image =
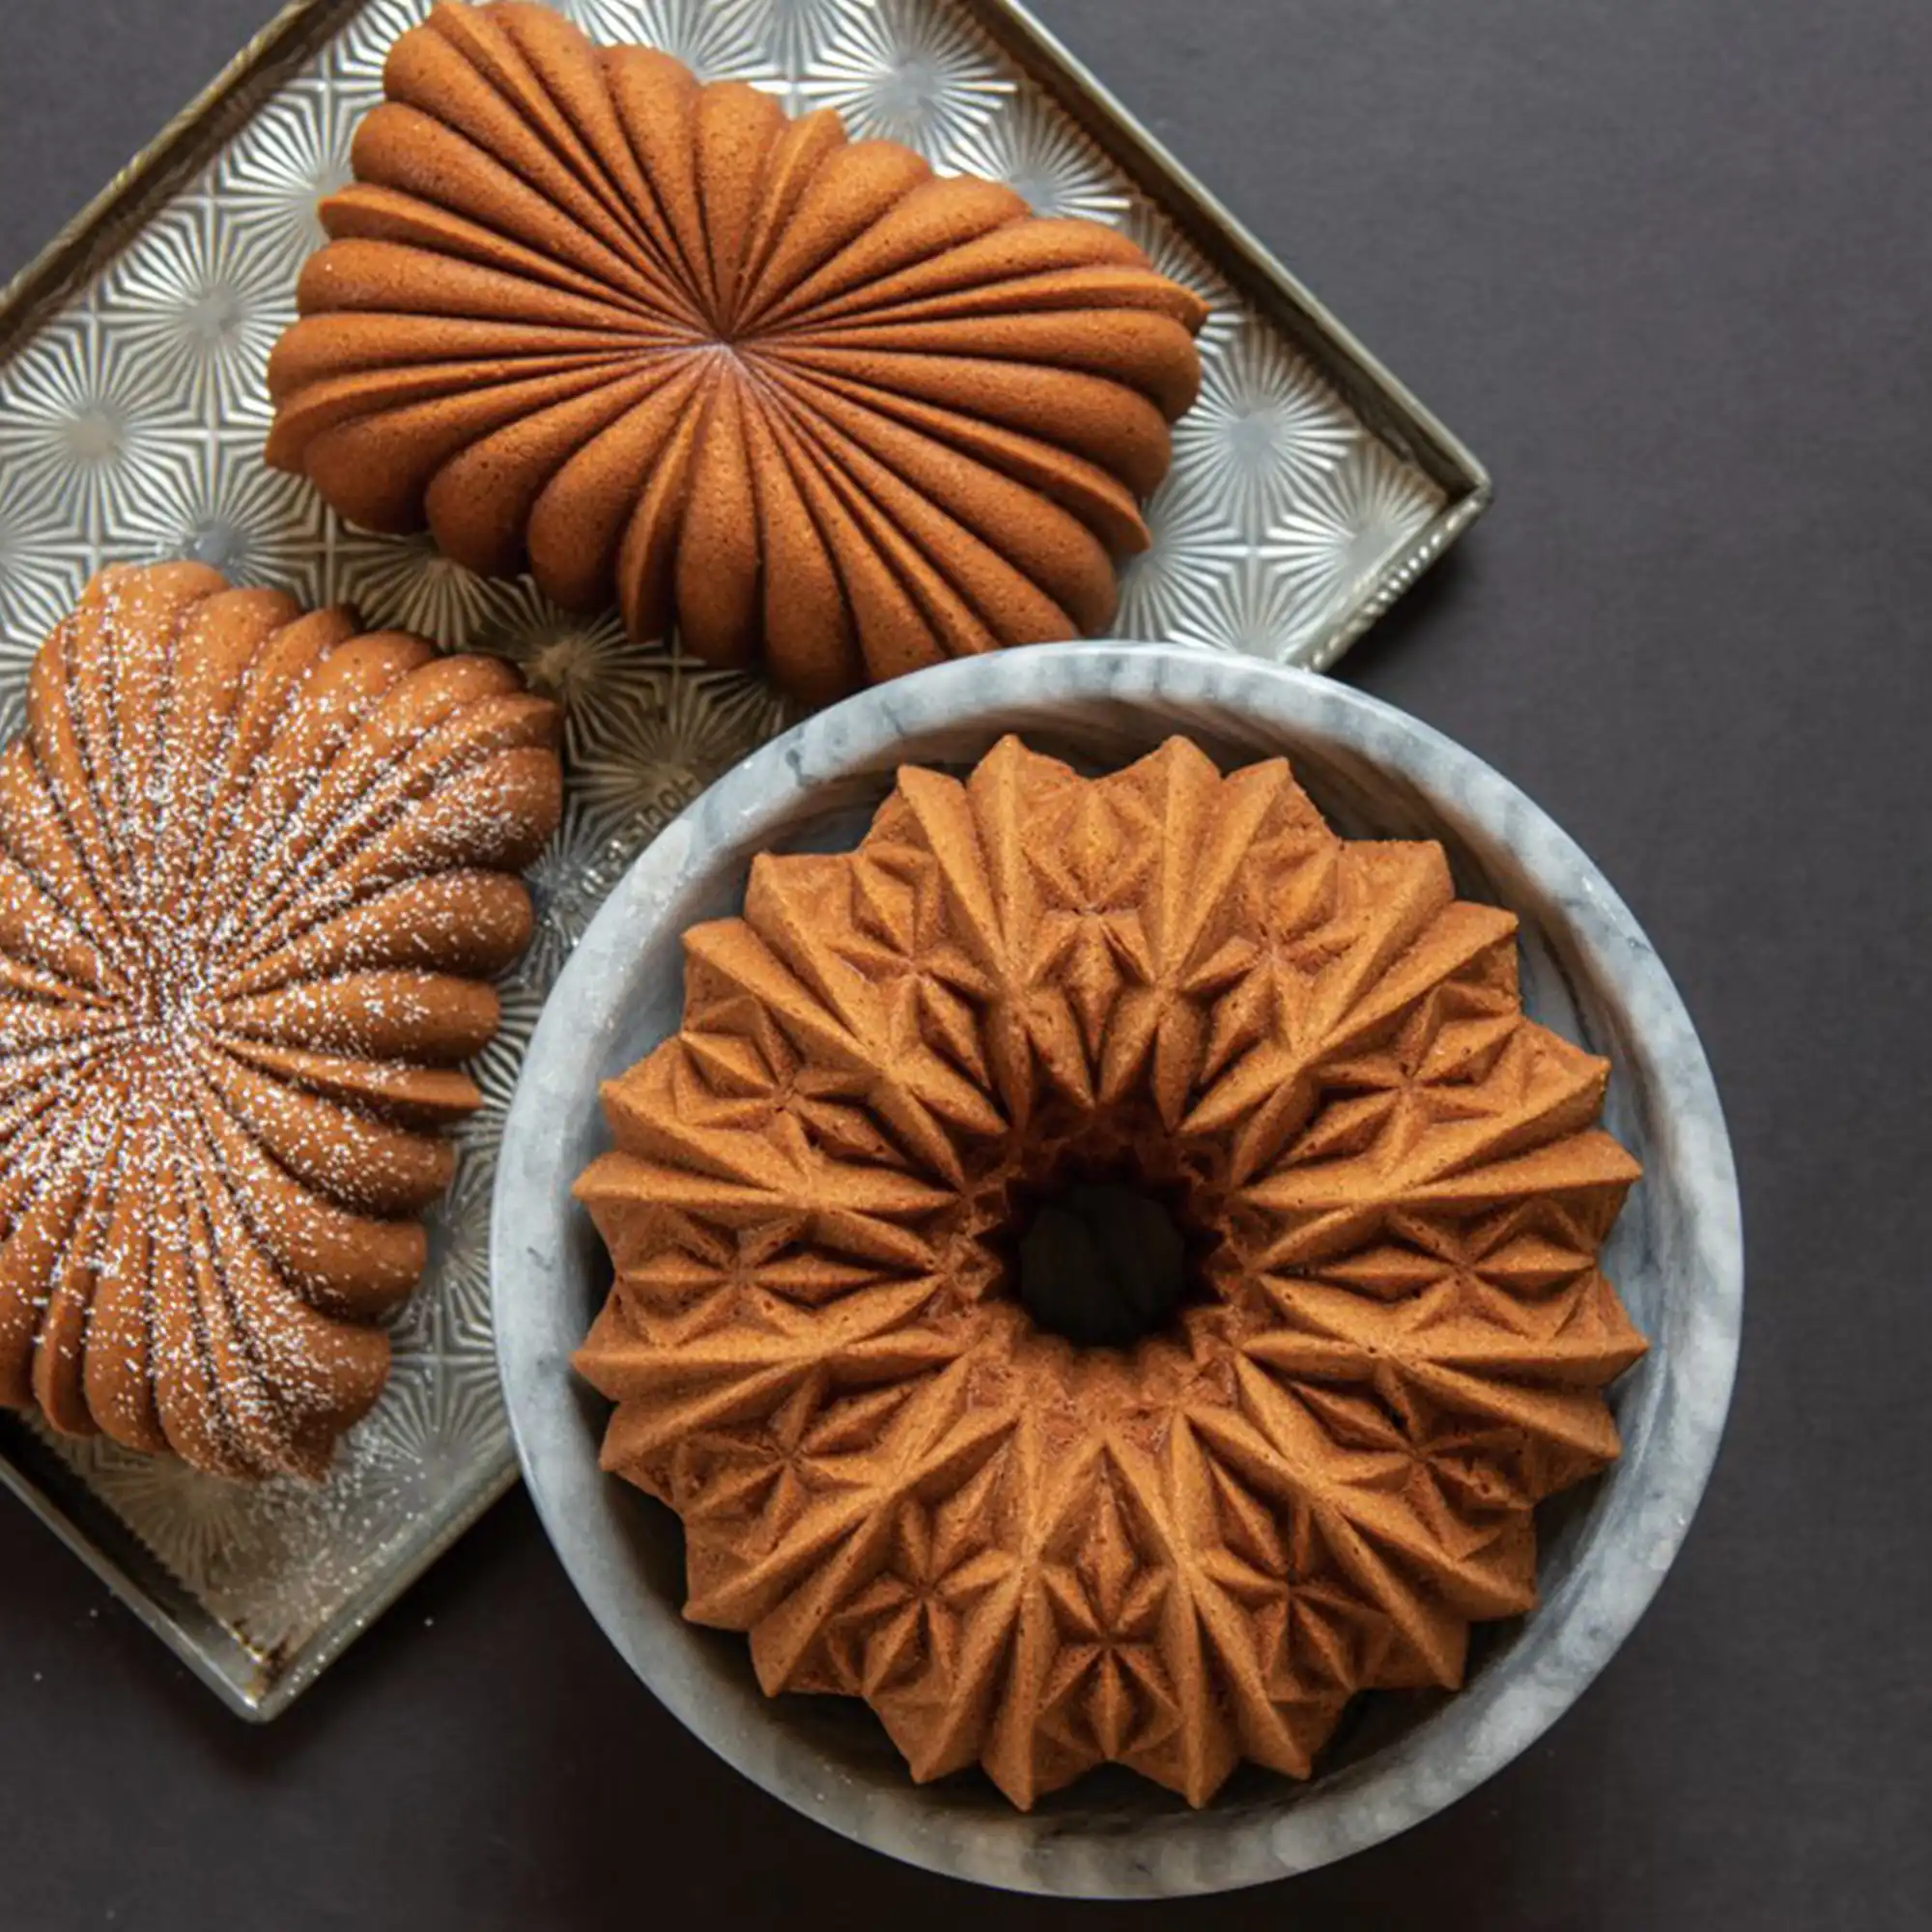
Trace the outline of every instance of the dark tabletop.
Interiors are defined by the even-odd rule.
[[[994,1898],[866,1854],[799,1818],[708,1755],[632,1678],[580,1606],[524,1501],[507,1502],[290,1715],[261,1732],[233,1720],[26,1513],[0,1498],[0,1930],[553,1932],[670,1924],[777,1927],[831,1904],[867,1925],[1105,1924],[1458,1931],[1932,1926],[1932,1290],[1920,1209],[1932,1149],[1932,789],[1927,752],[1932,628],[1932,7],[1916,0],[1040,0],[1045,18],[1492,467],[1498,503],[1448,561],[1348,659],[1341,673],[1446,729],[1523,785],[1594,854],[1650,929],[1703,1031],[1737,1141],[1749,1257],[1744,1365],[1725,1450],[1694,1533],[1651,1612],[1603,1679],[1542,1744],[1455,1809],[1378,1851],[1273,1889],[1157,1909]],[[0,0],[0,277],[23,262],[270,12],[269,0]]]

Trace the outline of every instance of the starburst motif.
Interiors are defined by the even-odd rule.
[[[686,649],[715,666],[763,665],[791,695],[814,702],[944,658],[1100,630],[1116,602],[1115,557],[1146,542],[1138,502],[1167,467],[1169,423],[1194,396],[1196,298],[1152,274],[1134,246],[1096,223],[1035,221],[1013,190],[971,178],[941,179],[910,149],[847,142],[831,115],[789,121],[774,100],[735,83],[704,87],[669,57],[635,46],[600,50],[566,21],[532,8],[444,6],[399,43],[388,71],[395,97],[365,119],[355,154],[365,177],[324,208],[334,240],[305,270],[305,313],[273,352],[270,463],[306,476],[350,523],[391,533],[427,527],[454,563],[495,578],[528,571],[545,593],[573,611],[619,606],[634,640],[658,641],[674,626]],[[549,128],[565,123],[596,131],[569,166],[552,152]],[[492,268],[473,259],[478,226],[496,235]]]
[[[1276,760],[1225,778],[1181,739],[1120,775],[1091,781],[1008,739],[964,782],[909,767],[855,852],[756,860],[742,916],[690,931],[682,1029],[605,1090],[614,1147],[579,1180],[617,1277],[578,1365],[615,1405],[604,1460],[684,1519],[691,1619],[747,1633],[763,1688],[865,1696],[923,1780],[979,1762],[1021,1806],[1113,1760],[1204,1804],[1243,1756],[1302,1777],[1356,1690],[1459,1682],[1471,1620],[1519,1614],[1534,1602],[1534,1504],[1618,1453],[1604,1388],[1643,1351],[1596,1259],[1636,1168],[1596,1122],[1607,1068],[1521,1014],[1511,917],[1455,897],[1439,846],[1340,839]],[[1175,1203],[1202,1256],[1179,1314],[1128,1349],[1078,1349],[1034,1325],[1009,1277],[1010,1229],[1020,1203],[1092,1173],[1124,1173]]]
[[[390,1359],[377,1318],[412,1288],[424,1259],[416,1214],[448,1181],[454,1158],[442,1129],[490,1104],[455,1064],[485,1050],[497,1027],[497,1001],[474,976],[505,968],[527,934],[528,902],[514,877],[556,823],[555,713],[495,659],[441,661],[416,639],[360,636],[343,611],[306,613],[283,594],[232,588],[204,566],[177,564],[103,572],[35,661],[25,735],[0,760],[0,1405],[39,1411],[54,1428],[237,1477],[320,1473],[341,1434],[376,1402]]]
[[[457,1176],[429,1224],[430,1256],[427,1268],[444,1288],[435,1301],[440,1314],[439,1350],[441,1365],[486,1381],[492,1394],[498,1392],[490,1305],[490,1205],[495,1177],[494,1149],[465,1151],[459,1160]]]
[[[547,992],[604,900],[651,835],[645,826],[620,813],[620,826],[614,830],[607,817],[592,812],[574,795],[567,802],[560,829],[526,875],[536,918],[531,941],[518,969],[519,977],[535,988]]]
[[[1327,618],[1360,599],[1399,553],[1422,534],[1442,507],[1442,492],[1412,469],[1398,462],[1380,443],[1364,440],[1339,467],[1311,477],[1269,535],[1264,555],[1295,576],[1315,618]]]
[[[324,1487],[287,1476],[242,1486],[204,1477],[209,1489],[225,1492],[226,1506],[210,1502],[223,1526],[224,1546],[196,1591],[210,1611],[231,1628],[258,1655],[294,1651],[315,1639],[327,1605],[347,1603],[360,1594],[392,1564],[425,1512],[426,1498],[415,1496],[409,1511],[397,1510],[384,1485],[381,1435],[365,1427],[347,1436]],[[390,1385],[398,1406],[406,1402],[414,1384],[402,1378]]]
[[[945,151],[947,167],[999,181],[1018,192],[1037,214],[1045,217],[1081,217],[1118,225],[1129,203],[1108,159],[1066,118],[1038,96],[1027,95],[1013,102],[987,123],[963,129]]]
[[[495,1166],[492,1149],[460,1149],[454,1177],[441,1198],[424,1215],[426,1250],[424,1277],[437,1283],[437,1293],[412,1295],[388,1323],[396,1375],[415,1370],[421,1379],[436,1379],[457,1364],[488,1366],[494,1380],[494,1354],[489,1317],[489,1211]]]
[[[123,555],[143,560],[185,560],[210,565],[237,584],[287,589],[309,601],[323,595],[315,563],[324,547],[325,507],[296,481],[262,467],[233,443],[210,440],[196,446],[185,473],[155,478],[117,526],[115,547]]]
[[[850,0],[713,0],[715,13],[757,50],[783,80],[788,93],[795,93],[798,82],[834,35],[849,10]]]
[[[1157,271],[1192,291],[1202,302],[1207,315],[1197,338],[1204,356],[1234,335],[1242,322],[1244,306],[1224,276],[1181,235],[1174,219],[1141,194],[1128,191],[1126,210],[1118,222],[1122,229],[1144,252]]]
[[[517,663],[533,689],[556,701],[565,713],[566,750],[575,759],[597,715],[624,691],[647,692],[668,672],[672,661],[667,652],[640,649],[628,639],[614,612],[580,613],[564,611],[526,580],[504,586],[493,599],[473,638],[476,647],[501,653]]]
[[[675,658],[661,659],[642,688],[624,689],[587,717],[573,763],[576,795],[582,801],[586,822],[598,835],[639,846],[726,769],[774,733],[783,714],[781,702],[768,687],[742,674],[711,672]]]
[[[1198,636],[1201,611],[1212,604],[1248,554],[1247,546],[1231,520],[1224,497],[1189,474],[1177,471],[1150,502],[1147,513],[1151,538],[1149,548],[1124,568],[1116,627],[1122,636],[1158,641],[1185,641]]]
[[[373,1445],[377,1476],[383,1492],[383,1511],[390,1521],[405,1521],[459,1485],[482,1443],[507,1435],[508,1426],[493,1378],[487,1385],[473,1378],[442,1377],[409,1389],[391,1410],[383,1437]]]
[[[326,239],[320,223],[319,205],[351,178],[351,150],[359,105],[352,94],[312,81],[297,81],[280,93],[251,125],[247,138],[226,151],[219,177],[219,197],[237,235],[243,238],[262,272],[290,287],[305,256]]]
[[[0,469],[0,691],[24,676],[25,667],[40,642],[78,593],[88,572],[88,554],[64,526],[55,505],[22,479]]]
[[[1244,533],[1257,542],[1304,492],[1311,480],[1332,470],[1364,437],[1344,403],[1304,359],[1294,355],[1273,334],[1249,324],[1204,362],[1203,389],[1197,404],[1176,432],[1176,443],[1204,472],[1215,473]]]
[[[178,1582],[198,1593],[220,1589],[224,1577],[262,1554],[261,1539],[249,1536],[235,1505],[237,1487],[177,1462],[134,1453],[102,1436],[80,1444],[75,1452],[95,1488],[124,1520],[139,1526],[140,1541]]]
[[[73,537],[99,545],[138,497],[158,476],[185,474],[191,458],[195,427],[179,406],[156,393],[152,371],[114,333],[100,329],[90,316],[55,324],[23,354],[0,369],[0,471],[16,495]]]
[[[480,1103],[459,1127],[458,1136],[463,1152],[473,1160],[500,1145],[502,1126],[512,1102],[523,1057],[543,1007],[544,991],[516,978],[506,976],[497,988],[497,1022],[494,1035],[466,1066],[480,1094]]]
[[[1282,663],[1294,663],[1323,613],[1302,578],[1270,567],[1267,559],[1253,549],[1244,549],[1237,560],[1198,597],[1176,605],[1167,635],[1175,641],[1196,643]]]
[[[361,108],[380,97],[384,65],[393,43],[427,13],[433,0],[360,0],[338,35],[325,47],[321,59],[330,92],[349,98]]]
[[[904,143],[934,160],[942,159],[950,146],[991,119],[1013,95],[1015,85],[983,37],[961,17],[896,0],[873,0],[873,4],[848,13],[836,36],[809,64],[799,91],[810,104],[836,108],[851,134]]]
[[[110,272],[103,287],[101,311],[106,328],[147,365],[158,389],[180,399],[196,421],[218,430],[267,413],[261,379],[273,339],[293,317],[293,295],[284,277],[264,264],[258,251],[206,197],[190,197],[160,219]]]
[[[491,584],[440,551],[427,536],[387,537],[355,532],[340,540],[335,558],[335,580],[328,593],[352,601],[368,619],[415,632],[449,647],[467,648],[485,632],[492,603]]]
[[[715,0],[567,0],[562,10],[595,39],[610,44],[644,44],[673,56],[704,81],[735,79],[765,87],[781,85],[778,71],[751,33],[743,12],[715,4]]]

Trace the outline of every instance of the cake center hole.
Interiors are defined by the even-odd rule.
[[[1122,1180],[1078,1180],[1037,1202],[1019,1237],[1016,1281],[1021,1302],[1039,1328],[1083,1347],[1129,1348],[1166,1322],[1185,1293],[1188,1266],[1184,1236],[1173,1214],[1157,1198]]]

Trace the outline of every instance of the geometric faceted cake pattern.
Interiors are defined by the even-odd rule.
[[[1596,1123],[1608,1067],[1520,1011],[1513,917],[1455,897],[1440,846],[1338,838],[1276,759],[1225,777],[1184,740],[1092,781],[1007,739],[965,781],[908,767],[856,851],[755,860],[742,915],[690,932],[682,1030],[605,1090],[614,1147],[579,1182],[617,1273],[578,1366],[615,1405],[604,1460],[684,1520],[691,1619],[747,1633],[762,1687],[866,1698],[922,1780],[977,1764],[1021,1807],[1111,1760],[1204,1804],[1244,1757],[1301,1777],[1358,1690],[1460,1683],[1471,1622],[1521,1613],[1535,1601],[1533,1506],[1618,1453],[1604,1388],[1644,1351],[1597,1259],[1637,1166]],[[1129,1349],[1077,1348],[1035,1325],[1013,1288],[1013,1236],[1033,1204],[1075,1179],[1124,1179],[1164,1200],[1192,1240],[1191,1282],[1176,1316]]]
[[[15,731],[30,659],[95,572],[112,562],[189,556],[217,566],[234,583],[285,589],[310,607],[352,602],[367,621],[507,655],[565,709],[565,822],[530,876],[538,922],[530,947],[501,980],[502,1027],[473,1071],[486,1104],[460,1138],[457,1179],[428,1214],[429,1259],[421,1286],[390,1329],[396,1368],[382,1400],[338,1454],[328,1484],[233,1485],[95,1439],[43,1436],[41,1487],[74,1519],[104,1504],[180,1583],[174,1595],[134,1576],[175,1635],[249,1693],[300,1679],[317,1647],[390,1601],[435,1548],[511,1480],[515,1463],[497,1383],[488,1307],[487,1221],[497,1136],[541,1000],[602,898],[659,826],[785,721],[767,683],[627,643],[617,618],[569,616],[529,582],[479,580],[421,541],[351,531],[307,484],[266,468],[267,356],[292,322],[300,266],[326,240],[316,209],[350,180],[354,129],[380,99],[386,50],[428,14],[430,0],[364,0],[156,210],[144,209],[42,326],[0,348],[0,736]],[[853,136],[903,141],[944,173],[971,172],[1013,185],[1038,215],[1079,215],[1117,227],[1207,303],[1201,397],[1175,431],[1173,470],[1146,510],[1153,544],[1124,572],[1117,636],[1191,641],[1314,668],[1329,664],[1395,592],[1388,566],[1442,515],[1443,495],[1419,469],[1371,434],[1317,364],[1244,298],[955,0],[567,0],[562,10],[595,40],[661,47],[707,82],[739,78],[770,92],[794,113],[831,106]],[[182,1597],[204,1609],[238,1641],[183,1636]]]

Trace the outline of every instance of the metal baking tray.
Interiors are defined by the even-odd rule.
[[[539,937],[503,987],[506,1026],[478,1071],[490,1103],[466,1135],[455,1187],[436,1216],[424,1286],[397,1321],[394,1379],[326,1484],[240,1488],[98,1443],[77,1445],[0,1411],[0,1476],[240,1715],[274,1717],[515,1481],[515,1465],[496,1379],[488,1316],[486,1228],[496,1136],[540,1001],[588,917],[638,849],[704,784],[783,724],[783,707],[758,683],[627,645],[614,621],[566,617],[526,582],[485,583],[441,559],[424,542],[369,537],[341,525],[304,485],[264,468],[266,355],[292,314],[297,270],[320,238],[315,201],[345,180],[354,123],[378,98],[384,51],[430,0],[298,0],[0,298],[0,728],[12,729],[30,655],[95,569],[107,560],[190,555],[317,603],[348,598],[370,619],[512,655],[566,704],[567,813],[558,840],[535,869]],[[742,76],[798,107],[836,106],[852,131],[908,140],[940,166],[1010,180],[1038,209],[1116,222],[1209,303],[1202,399],[1177,431],[1174,469],[1149,511],[1155,543],[1125,574],[1118,634],[1196,641],[1316,668],[1329,665],[1484,508],[1490,483],[1475,460],[1013,0],[566,0],[592,38],[665,46],[708,77]]]

